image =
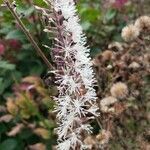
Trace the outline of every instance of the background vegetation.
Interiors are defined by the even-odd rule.
[[[27,39],[6,7],[2,6],[0,9],[0,150],[25,150],[23,149],[40,150],[51,149],[56,142],[56,138],[55,131],[53,130],[56,125],[55,118],[55,114],[52,113],[54,103],[51,97],[58,94],[56,88],[53,84],[52,79],[48,79],[47,71],[48,72],[47,67],[38,55]],[[150,14],[150,0],[118,0],[111,2],[111,0],[80,0],[78,3],[78,8],[83,28],[87,36],[87,41],[91,48],[91,56],[94,58],[98,54],[107,49],[109,44],[115,41],[122,42],[121,31],[126,24],[135,20],[138,16]],[[138,150],[137,139],[135,141],[135,135],[144,135],[147,144],[150,139],[150,134],[144,134],[148,132],[149,121],[150,117],[144,109],[150,109],[144,105],[141,105],[144,107],[137,107],[137,111],[129,111],[123,114],[122,119],[123,120],[117,131],[116,138],[111,139],[109,149],[116,150],[128,149],[129,150]],[[39,45],[50,61],[50,51],[44,45],[52,46],[52,44],[45,33],[43,31],[43,26],[44,22],[41,18],[41,14],[34,9],[33,4],[41,6],[45,6],[42,0],[23,0],[21,1],[17,0],[17,11],[27,28],[28,28]],[[95,133],[99,130],[95,122]],[[145,105],[149,104],[147,99]],[[0,4],[2,4],[2,0],[0,0]],[[50,83],[50,87],[46,86]],[[116,123],[120,123],[117,119]],[[147,95],[143,97],[148,97]]]

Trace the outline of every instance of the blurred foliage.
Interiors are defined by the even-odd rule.
[[[0,149],[9,149],[12,145],[12,150],[20,149],[25,149],[26,145],[33,145],[34,143],[39,141],[44,143],[47,147],[49,150],[50,148],[48,145],[52,142],[56,142],[52,140],[54,137],[53,130],[55,126],[55,115],[49,112],[53,109],[54,101],[49,97],[50,93],[48,88],[47,90],[44,85],[42,80],[38,77],[32,76],[29,77],[23,78],[20,84],[16,84],[13,86],[13,90],[14,94],[12,96],[8,97],[7,98],[6,105],[3,105],[3,110],[1,106],[0,111],[3,117],[0,117],[0,125],[1,129],[0,131],[1,137],[0,139],[2,143],[0,145]],[[12,137],[15,139],[10,139],[7,137]],[[8,142],[11,146],[8,147],[7,148]],[[18,148],[18,143],[22,144]]]
[[[55,143],[56,139],[53,129],[55,126],[55,115],[49,111],[53,109],[54,104],[50,96],[58,94],[53,85],[49,89],[43,81],[44,76],[47,72],[47,68],[46,66],[33,48],[19,27],[9,11],[4,7],[0,7],[0,150],[22,150],[27,148],[30,149],[43,150],[52,148],[52,143]],[[108,44],[113,41],[121,41],[120,32],[124,25],[143,13],[149,13],[149,9],[147,7],[149,3],[148,1],[142,3],[142,7],[136,4],[136,0],[129,1],[118,8],[108,2],[101,0],[79,0],[78,7],[83,28],[86,33],[88,43],[91,48],[91,53],[93,57],[103,49],[107,49]],[[46,35],[43,31],[43,23],[40,14],[36,12],[32,4],[43,6],[45,5],[42,0],[16,0],[17,4],[17,11],[25,25],[30,31],[43,51],[50,60],[49,49],[47,49],[42,45],[47,45],[51,47],[51,43]],[[132,126],[132,120],[127,121],[128,130],[133,130],[134,126]],[[121,149],[119,145],[115,145],[116,149]],[[0,0],[0,4],[2,4],[2,0]],[[129,138],[130,143],[132,142]]]
[[[85,30],[88,37],[88,43],[92,49],[91,53],[93,57],[95,54],[103,49],[106,49],[108,44],[111,42],[116,41],[122,41],[121,36],[121,30],[126,24],[126,23],[131,21],[142,14],[146,14],[150,12],[148,7],[146,6],[150,5],[150,2],[146,2],[142,3],[142,0],[137,1],[142,5],[138,5],[138,3],[134,0],[120,0],[125,2],[122,5],[116,4],[119,0],[116,0],[116,2],[111,0],[84,0],[80,0],[79,6],[78,6],[81,18],[81,22],[84,29]]]

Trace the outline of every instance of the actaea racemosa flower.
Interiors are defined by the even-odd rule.
[[[97,99],[95,89],[93,88],[96,82],[94,76],[92,68],[92,64],[91,60],[89,56],[89,48],[85,46],[86,44],[86,39],[83,33],[82,28],[79,23],[80,20],[76,13],[77,12],[75,4],[73,0],[44,0],[52,10],[51,12],[46,9],[42,9],[44,15],[48,20],[49,24],[44,31],[48,32],[52,32],[49,30],[54,29],[55,31],[55,46],[53,49],[53,55],[56,66],[57,69],[52,72],[56,74],[56,83],[58,86],[59,94],[57,98],[55,98],[57,104],[55,110],[57,112],[58,124],[57,132],[58,136],[58,143],[57,150],[79,150],[86,149],[87,146],[83,143],[85,135],[91,132],[92,128],[88,122],[94,117],[98,115],[97,111],[96,100]]]

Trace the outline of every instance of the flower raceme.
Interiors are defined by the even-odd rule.
[[[55,26],[56,31],[55,34],[56,38],[55,39],[55,48],[53,48],[54,61],[55,61],[57,69],[52,72],[56,74],[56,83],[58,86],[59,94],[57,98],[55,98],[57,105],[55,111],[57,112],[58,124],[57,132],[58,136],[58,143],[57,150],[78,150],[88,148],[83,142],[86,134],[91,133],[92,128],[88,123],[89,120],[93,119],[93,117],[98,115],[97,111],[98,109],[96,105],[96,93],[94,89],[94,85],[96,82],[92,68],[92,64],[91,60],[89,56],[89,48],[85,47],[86,41],[85,35],[83,33],[82,28],[79,23],[80,19],[78,17],[76,13],[77,11],[73,0],[52,0],[54,1],[47,0],[43,0],[53,9],[52,13],[48,13],[45,8],[42,10],[44,14],[49,20],[50,24],[53,24],[53,28]],[[44,30],[49,32],[48,28],[51,28],[50,25]]]

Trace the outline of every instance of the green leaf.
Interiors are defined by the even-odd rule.
[[[1,13],[0,11],[0,17],[4,16],[3,15],[2,11]]]
[[[30,70],[30,74],[33,75],[41,75],[43,71],[43,67],[41,62],[39,61],[35,61],[31,63],[32,68]]]
[[[10,70],[14,70],[15,69],[15,65],[13,64],[8,63],[10,62],[4,61],[1,60],[0,63],[0,67],[1,69]]]
[[[0,134],[1,134],[7,131],[7,128],[5,124],[1,123],[0,124]],[[0,83],[0,85],[1,85],[1,84]]]
[[[3,78],[0,78],[0,94],[2,94],[4,90],[3,82]]]
[[[111,9],[109,10],[108,10],[105,17],[107,21],[109,21],[113,19],[116,15],[117,11],[116,13],[116,10]]]
[[[18,14],[19,14],[23,13],[25,16],[26,17],[30,16],[34,11],[34,7],[33,6],[28,8],[24,7],[18,7],[17,10]]]
[[[87,21],[82,23],[83,30],[88,30],[91,26],[90,22]]]
[[[3,94],[3,93],[7,87],[8,88],[11,84],[12,83],[11,79],[10,79],[4,78],[6,79],[1,80],[0,87],[0,95]]]
[[[87,21],[92,22],[97,21],[97,20],[100,16],[101,15],[99,11],[94,9],[89,8],[85,9],[87,8],[83,8],[80,13],[81,13],[82,19],[83,21]]]
[[[3,80],[4,79],[0,77],[0,86],[2,84]]]
[[[0,30],[0,34],[8,34],[12,29],[11,25],[6,23],[1,23],[2,27]]]
[[[0,0],[0,4],[2,4],[3,0]]]
[[[26,39],[25,35],[21,32],[23,31],[18,30],[14,30],[12,31],[11,31],[7,34],[5,38],[8,39],[14,39],[21,40],[22,41]]]
[[[47,6],[45,2],[40,0],[33,0],[34,2],[34,4],[41,6]]]
[[[22,140],[30,138],[33,134],[31,131],[32,130],[27,129],[23,129],[25,130],[22,130],[21,134],[19,134],[19,139],[24,139]]]
[[[8,139],[4,141],[0,144],[0,150],[15,150],[17,148],[17,144],[18,145],[16,140],[14,139]]]

